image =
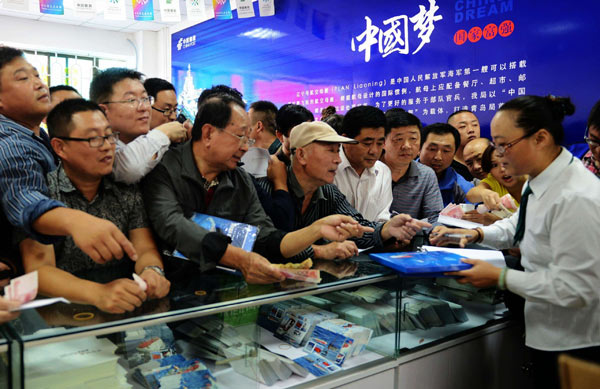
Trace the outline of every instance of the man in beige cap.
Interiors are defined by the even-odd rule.
[[[345,215],[333,215],[310,224],[310,227],[288,233],[275,229],[260,203],[250,176],[236,165],[248,149],[250,122],[243,102],[232,95],[214,96],[200,104],[192,132],[192,141],[168,151],[158,165],[143,181],[143,195],[149,218],[161,247],[170,251],[177,250],[194,262],[201,271],[214,269],[218,265],[240,269],[248,283],[268,283],[280,281],[285,277],[268,261],[287,261],[319,239],[344,240],[351,236],[361,236],[363,232],[372,230],[361,226]],[[209,231],[189,219],[195,213],[200,213],[260,227],[253,250],[249,252],[232,245],[231,239],[220,231]],[[183,269],[175,269],[180,275]]]
[[[360,238],[344,242],[336,242],[323,245],[314,244],[304,255],[327,259],[346,258],[358,253],[358,248],[366,248],[374,246],[383,246],[386,241],[393,238],[407,244],[421,228],[430,226],[428,223],[416,220],[405,214],[397,215],[384,224],[368,221],[355,209],[350,205],[344,196],[333,183],[337,168],[341,161],[339,151],[341,143],[357,143],[356,140],[338,135],[334,129],[324,122],[305,122],[293,128],[290,134],[291,164],[288,173],[288,187],[295,205],[295,229],[302,228],[323,217],[335,214],[341,214],[350,216],[362,225],[374,228],[373,232],[366,233]]]

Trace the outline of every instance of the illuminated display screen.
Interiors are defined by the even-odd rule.
[[[414,113],[425,123],[444,121],[456,109],[470,109],[480,118],[484,136],[489,135],[489,123],[496,109],[504,102],[519,95],[528,94],[571,96],[577,108],[575,115],[566,119],[567,143],[582,142],[588,112],[600,96],[597,89],[600,84],[600,24],[596,22],[600,5],[590,0],[573,2],[555,7],[543,1],[505,0],[458,0],[450,1],[418,0],[374,2],[275,0],[276,16],[258,17],[258,2],[254,3],[256,18],[238,19],[234,10],[232,20],[211,20],[172,34],[172,52],[173,82],[188,113],[194,114],[197,97],[202,90],[217,84],[225,84],[239,89],[248,103],[258,100],[270,100],[279,106],[286,103],[303,104],[319,117],[322,110],[331,104],[342,115],[355,105],[370,104],[385,110],[395,107],[401,107]]]

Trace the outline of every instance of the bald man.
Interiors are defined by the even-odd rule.
[[[473,182],[476,185],[487,176],[487,172],[484,172],[482,168],[482,156],[486,148],[489,146],[490,142],[487,138],[476,138],[467,143],[464,148],[463,153],[465,163],[471,175],[474,177]]]
[[[468,142],[480,137],[480,126],[478,118],[476,117],[474,113],[468,110],[460,110],[452,113],[448,118],[447,123],[456,128],[459,132],[461,140],[460,144],[456,151],[452,165],[455,171],[464,177],[467,181],[471,181],[474,178],[467,167],[464,158],[464,148]]]

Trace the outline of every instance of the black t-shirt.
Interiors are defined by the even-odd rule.
[[[466,166],[459,162],[455,160],[452,161],[451,167],[459,174],[469,182],[473,181],[474,177],[471,174]]]

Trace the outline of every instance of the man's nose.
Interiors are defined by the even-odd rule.
[[[383,145],[375,144],[373,146],[369,148],[368,152],[372,155],[376,155],[381,154],[383,147]]]
[[[37,89],[45,88],[48,93],[49,91],[49,90],[47,86],[42,80],[41,78],[37,78],[36,76],[34,86]]]

